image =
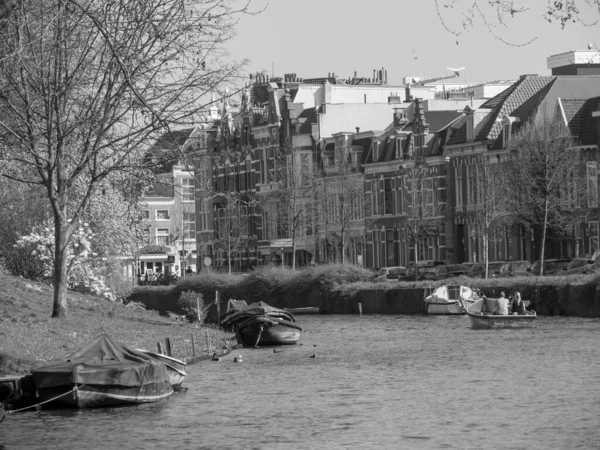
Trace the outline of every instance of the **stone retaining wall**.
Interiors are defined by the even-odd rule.
[[[249,303],[263,301],[272,306],[280,308],[319,307],[324,314],[357,314],[359,310],[358,304],[361,304],[363,314],[422,314],[426,311],[424,299],[430,293],[429,289],[410,288],[410,289],[377,290],[359,291],[350,295],[338,291],[317,293],[313,292],[309,296],[275,295],[243,298],[239,300],[245,300]],[[540,315],[555,315],[589,317],[600,317],[600,293],[595,286],[557,286],[528,286],[520,289],[522,299],[531,301],[531,307]],[[160,311],[172,311],[178,313],[176,302],[179,292],[175,290],[163,291],[155,295],[133,296],[131,299],[145,304],[148,308]],[[500,287],[482,289],[485,295],[491,298],[498,297],[502,290],[509,296],[511,289]]]

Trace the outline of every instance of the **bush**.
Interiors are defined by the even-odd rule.
[[[222,295],[234,298],[241,294],[240,287],[240,283],[244,278],[240,275],[233,275],[218,273],[209,273],[205,272],[200,274],[188,275],[177,282],[177,287],[181,292],[190,291],[201,293],[208,299],[214,299],[214,292],[219,291]]]
[[[186,317],[189,322],[202,322],[203,317],[205,317],[210,304],[205,304],[203,294],[188,290],[181,293],[177,303],[180,310]],[[198,315],[198,309],[200,309],[200,318]]]

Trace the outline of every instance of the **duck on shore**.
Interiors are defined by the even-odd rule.
[[[220,357],[218,356],[216,352],[214,352],[212,356],[211,362],[212,361],[220,361]]]

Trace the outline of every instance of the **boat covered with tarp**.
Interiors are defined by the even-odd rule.
[[[504,328],[527,328],[532,327],[537,316],[535,310],[526,310],[524,314],[516,314],[502,315],[494,314],[496,307],[496,299],[485,297],[466,307],[466,312],[470,320],[472,328],[477,329]],[[530,302],[524,302],[526,305]]]
[[[232,314],[226,317],[222,323],[222,327],[235,331],[238,342],[245,347],[264,345],[292,345],[298,342],[302,328],[296,324],[293,314],[285,310],[273,307],[261,301],[250,305],[245,309]]]
[[[187,374],[186,369],[187,364],[185,361],[160,353],[158,353],[141,349],[137,349],[141,352],[165,364],[171,385],[175,391],[181,390],[183,382]]]
[[[102,334],[94,340],[67,356],[49,361],[32,370],[33,381],[39,396],[39,402],[53,406],[62,406],[79,408],[123,405],[156,402],[169,397],[173,392],[165,364],[138,350],[126,347],[106,334]]]
[[[433,293],[425,298],[426,310],[427,314],[438,315],[456,315],[465,314],[465,308],[469,305],[482,298],[481,292],[477,289],[466,286],[458,285],[444,285],[435,289]]]

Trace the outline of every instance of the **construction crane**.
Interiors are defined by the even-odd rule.
[[[425,84],[446,79],[455,78],[460,77],[460,71],[465,70],[465,66],[460,68],[446,68],[454,74],[450,75],[422,80],[417,77],[405,77],[405,84],[409,86],[411,85],[418,86],[424,86]]]

